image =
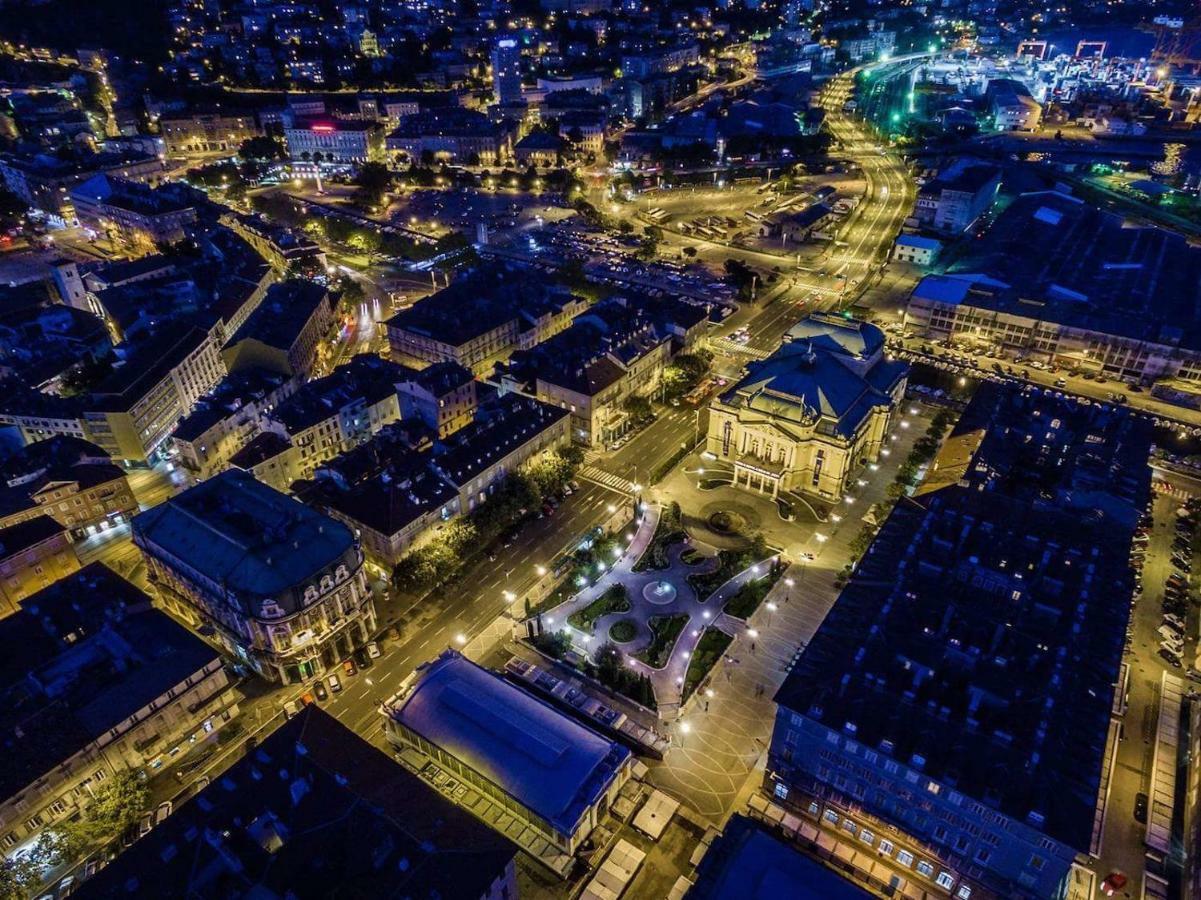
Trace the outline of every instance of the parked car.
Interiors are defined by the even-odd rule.
[[[382,655],[377,642],[371,641],[366,646],[366,651],[369,658],[376,659]]]
[[[1161,647],[1158,652],[1159,656],[1166,662],[1173,667],[1180,668],[1182,665],[1180,657]]]
[[[1148,801],[1148,794],[1140,792],[1136,796],[1134,804],[1134,816],[1137,821],[1143,824],[1147,823]]]
[[[1183,620],[1176,616],[1171,614],[1165,614],[1163,617],[1165,622],[1181,630],[1186,626]]]
[[[1163,624],[1157,629],[1157,633],[1159,634],[1167,641],[1175,643],[1181,641],[1181,634],[1174,628],[1167,624]]]
[[[327,679],[330,691],[334,693],[339,693],[342,689],[342,684],[337,674],[330,674]]]
[[[329,694],[324,682],[320,679],[313,683],[313,692],[318,700],[322,702],[327,701]]]
[[[348,658],[343,663],[343,670],[348,676],[352,676],[356,675],[358,670],[353,659]]]
[[[162,824],[171,814],[173,810],[173,805],[172,801],[168,800],[159,804],[154,813],[154,825],[157,826]]]

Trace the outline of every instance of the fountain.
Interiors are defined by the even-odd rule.
[[[677,593],[676,588],[670,582],[659,580],[648,583],[643,590],[643,598],[650,603],[657,605],[668,605],[675,600]]]

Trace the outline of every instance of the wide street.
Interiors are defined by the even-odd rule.
[[[422,598],[402,596],[377,582],[382,657],[353,676],[339,672],[339,690],[320,702],[338,719],[378,745],[384,743],[379,705],[415,668],[448,647],[464,647],[544,578],[545,569],[592,528],[609,518],[649,482],[656,470],[683,450],[693,450],[703,435],[705,416],[703,408],[659,406],[657,418],[615,451],[590,450],[578,476],[582,486],[550,516],[528,523],[508,547],[495,547],[493,559],[481,552],[457,581]],[[796,590],[790,612],[779,616],[757,652],[733,644],[732,653],[755,655],[756,663],[735,671],[718,670],[726,684],[708,716],[695,707],[697,730],[656,772],[655,779],[680,794],[699,817],[717,819],[750,783],[770,725],[770,686],[782,672],[790,652],[816,628],[833,595],[825,582],[842,563],[831,562],[815,608]],[[909,186],[905,169],[897,157],[879,152],[862,127],[842,117],[842,92],[850,87],[840,79],[823,94],[831,126],[862,166],[868,183],[866,198],[852,215],[837,246],[832,249],[826,274],[796,269],[713,331],[718,337],[744,324],[751,329],[751,350],[761,356],[777,346],[783,333],[812,310],[844,307],[877,270],[905,216]],[[240,725],[222,742],[194,748],[153,781],[156,798],[185,796],[199,778],[211,778],[241,756],[250,738],[256,741],[283,721],[283,704],[312,689],[312,684],[277,687],[249,678],[243,682]],[[101,560],[145,588],[145,567],[125,527],[79,546],[82,561]],[[142,508],[161,502],[184,485],[182,476],[160,468],[130,475]],[[385,314],[369,285],[367,301],[355,326],[335,353],[337,361],[371,346],[368,322]],[[734,377],[746,359],[719,356],[719,368]],[[833,549],[853,535],[855,522],[849,518],[842,534],[835,529]],[[734,766],[720,775],[725,787],[714,787],[712,766]],[[749,673],[757,666],[768,667],[753,680]],[[394,624],[400,630],[397,638],[386,637]]]

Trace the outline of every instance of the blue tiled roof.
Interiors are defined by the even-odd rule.
[[[630,754],[628,749],[601,736],[456,653],[448,651],[422,668],[418,683],[391,713],[396,721],[458,759],[494,783],[527,808],[563,833],[572,833],[585,810],[600,797]]]
[[[244,471],[230,469],[141,514],[133,520],[135,543],[164,551],[171,560],[177,560],[216,581],[248,603],[274,598],[289,613],[301,608],[304,584],[345,560],[355,542],[347,527],[262,483]]]
[[[897,245],[935,251],[939,250],[942,245],[939,240],[919,235],[913,235],[901,234],[896,240]]]

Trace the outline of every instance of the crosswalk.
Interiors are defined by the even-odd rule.
[[[708,342],[710,348],[714,353],[736,356],[742,356],[757,359],[764,359],[770,355],[769,351],[753,348],[725,338],[710,338]]]
[[[592,465],[584,465],[577,472],[577,476],[585,480],[621,493],[634,494],[634,484],[629,480],[621,477]]]

